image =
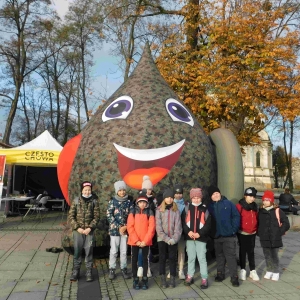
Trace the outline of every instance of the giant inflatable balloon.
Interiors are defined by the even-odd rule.
[[[221,184],[229,190],[235,190],[240,181],[243,171],[239,147],[234,137],[229,131],[225,130],[225,138],[217,136],[217,140],[228,139],[233,143],[228,149],[224,148],[219,155],[219,160],[230,161],[229,156],[234,155],[232,164],[227,164],[229,172],[233,170],[231,186],[227,188],[226,184],[227,178],[218,178],[218,175],[228,177],[228,175],[218,172],[218,163],[213,138],[208,137],[199,123],[189,110],[168,85],[159,72],[152,58],[149,46],[146,46],[143,54],[137,66],[131,75],[95,114],[79,135],[69,141],[62,150],[58,164],[58,176],[61,188],[68,204],[79,194],[80,183],[85,180],[91,180],[94,185],[94,190],[99,198],[101,210],[102,228],[98,229],[105,231],[104,221],[106,217],[107,204],[114,192],[113,183],[119,180],[124,180],[134,193],[141,188],[144,175],[148,175],[155,186],[153,190],[158,191],[180,182],[184,187],[185,192],[184,196],[187,200],[189,188]],[[237,188],[240,198],[243,194],[243,184]],[[100,238],[104,238],[104,231]]]

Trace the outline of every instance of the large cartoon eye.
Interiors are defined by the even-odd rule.
[[[105,110],[102,115],[102,119],[104,123],[105,122],[112,119],[126,119],[130,113],[133,107],[133,101],[131,97],[127,96],[122,96],[120,97],[119,97],[110,104]]]
[[[194,121],[192,116],[189,112],[179,101],[172,98],[171,98],[166,101],[166,109],[173,121],[186,123],[193,127],[194,125]]]

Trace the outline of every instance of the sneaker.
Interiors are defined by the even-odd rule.
[[[246,280],[246,270],[245,269],[241,269],[240,272],[239,276],[240,280],[244,280],[242,281]],[[250,274],[251,276],[251,271]]]
[[[148,268],[147,272],[147,276],[148,278],[152,277],[152,273],[150,268]]]
[[[271,278],[273,274],[272,272],[266,272],[265,276],[263,277],[266,279],[271,279]]]
[[[217,276],[215,278],[215,282],[222,282],[225,278],[224,274],[221,272],[217,272]]]
[[[127,268],[123,268],[121,271],[123,275],[124,279],[128,279],[131,278],[130,274],[128,272]]]
[[[72,272],[70,279],[70,281],[77,281],[79,278],[80,271],[76,269],[75,268]]]
[[[280,280],[279,279],[279,273],[273,273],[272,276],[271,280],[276,281]]]
[[[200,285],[201,289],[207,289],[208,287],[208,280],[206,279],[202,279],[201,283],[201,287]]]
[[[140,289],[139,282],[139,278],[138,277],[134,279],[133,282],[133,287],[135,290],[139,290]]]
[[[250,270],[250,275],[249,276],[252,280],[257,281],[259,281],[259,276],[257,274],[256,270],[252,270],[251,272]]]
[[[93,281],[92,269],[87,269],[86,272],[86,281],[89,282]]]
[[[238,276],[234,276],[232,277],[231,278],[231,282],[233,287],[239,287],[239,285]]]
[[[167,278],[170,279],[170,271],[167,275]]]
[[[147,290],[148,288],[148,278],[147,277],[143,277],[142,280],[142,288],[143,290]]]
[[[185,275],[183,270],[179,270],[179,274],[178,275],[179,279],[184,280],[185,279]]]
[[[137,273],[137,277],[143,277],[143,267],[139,267]]]
[[[115,269],[109,269],[109,276],[108,276],[110,280],[113,280],[115,277]]]
[[[185,281],[184,280],[184,285],[189,286],[194,282],[193,279],[193,277],[188,275],[187,274]]]

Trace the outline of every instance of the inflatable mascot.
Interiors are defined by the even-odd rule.
[[[79,194],[80,183],[86,180],[93,181],[93,191],[98,195],[100,206],[100,222],[98,228],[95,232],[96,240],[95,254],[98,247],[109,245],[106,221],[106,211],[108,202],[114,193],[113,183],[123,179],[128,186],[130,194],[135,197],[141,188],[144,175],[148,175],[153,184],[155,192],[162,191],[167,187],[172,187],[177,183],[183,184],[185,193],[183,198],[188,199],[188,192],[193,187],[199,187],[204,188],[212,184],[218,185],[223,195],[235,201],[243,197],[243,168],[240,148],[233,134],[225,129],[217,129],[207,136],[200,124],[185,105],[168,85],[159,72],[152,58],[149,45],[145,46],[144,52],[138,64],[132,74],[94,115],[79,135],[70,140],[64,147],[60,155],[57,168],[59,182],[66,201],[70,204]],[[72,239],[67,231],[63,237],[63,247],[72,254]]]

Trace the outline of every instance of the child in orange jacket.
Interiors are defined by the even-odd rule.
[[[127,224],[127,231],[129,235],[128,241],[128,245],[131,245],[132,263],[133,285],[133,289],[140,290],[139,279],[137,276],[137,266],[139,249],[142,248],[143,262],[143,266],[142,289],[148,289],[148,280],[147,273],[149,261],[150,246],[152,245],[152,241],[155,231],[155,220],[153,212],[149,207],[148,202],[148,198],[144,190],[142,190],[139,195],[136,201],[136,206],[132,208],[128,217]]]

